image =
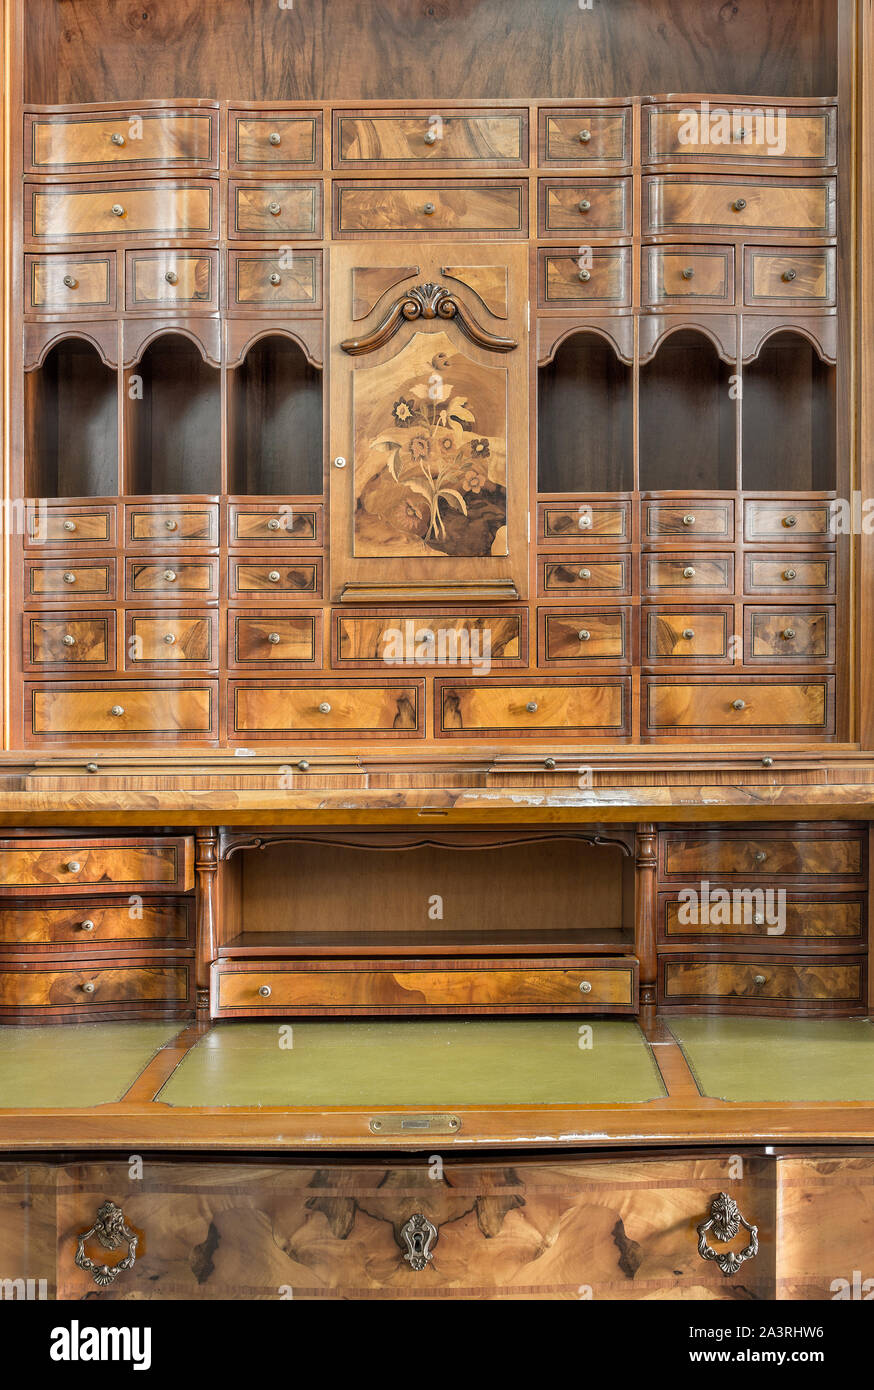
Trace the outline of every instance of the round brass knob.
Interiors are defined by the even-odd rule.
[[[526,711],[530,713],[537,712],[538,706],[536,701],[531,700],[526,703]]]
[[[274,131],[269,134],[268,139],[269,143],[273,146],[278,146],[281,142],[281,136],[279,132]]]
[[[686,578],[691,578],[695,576],[695,571],[694,567],[690,566],[685,566],[683,572],[683,576]]]
[[[111,211],[114,216],[119,217],[124,216],[124,209],[123,205],[117,203],[112,205]]]
[[[435,131],[430,129],[425,132],[423,137],[424,143],[430,146],[435,144],[437,139],[437,135]]]
[[[785,282],[792,282],[796,277],[797,272],[792,268],[788,268],[783,271],[781,278]]]
[[[110,714],[114,717],[120,717],[125,714],[124,707],[120,705],[115,705],[110,709]]]
[[[797,522],[797,516],[793,514],[789,514],[783,518],[783,525],[787,528],[792,528],[796,526]]]
[[[732,204],[733,211],[739,212],[744,210],[746,206],[746,200],[742,198],[737,198]]]
[[[590,640],[590,631],[585,629],[579,631],[578,635],[579,641],[584,642]]]
[[[78,280],[73,276],[67,273],[63,278],[63,283],[67,288],[74,289],[78,287]]]
[[[166,271],[164,277],[166,282],[172,285],[176,285],[178,282],[178,275],[173,269]]]
[[[687,281],[691,280],[694,275],[694,268],[688,267],[682,270],[681,274],[683,279]]]
[[[75,645],[75,637],[71,634],[65,634],[62,640],[64,646],[71,647]]]
[[[591,207],[591,202],[587,199],[581,199],[578,204],[579,211],[582,213],[587,213]]]
[[[80,923],[80,930],[87,932],[91,932],[95,929],[95,925],[94,921],[90,919],[86,919]]]
[[[277,272],[272,272],[269,277],[269,283],[274,286],[278,286],[281,282],[281,275]]]
[[[77,528],[76,522],[71,519],[65,519],[63,523],[63,529],[68,532],[75,532]]]
[[[278,216],[281,210],[281,207],[279,203],[275,201],[271,201],[268,205],[268,212],[273,216]]]
[[[281,577],[279,570],[271,570],[268,574],[268,580],[273,583],[278,583]]]
[[[422,210],[424,214],[429,215],[433,214],[436,210],[436,207],[434,203],[429,201],[425,203]]]
[[[694,636],[694,630],[690,628],[685,628],[682,633],[682,637],[686,640],[691,640]]]
[[[582,580],[587,580],[591,578],[591,569],[583,568],[578,571],[578,577]]]
[[[590,982],[585,980],[580,982],[579,989],[581,993],[587,994],[592,991],[592,986]]]
[[[764,851],[757,851],[754,857],[756,863],[760,864],[765,862],[767,858],[767,853]]]
[[[796,579],[797,573],[795,569],[790,568],[790,569],[785,570],[783,576],[785,580],[790,581]]]
[[[555,758],[549,757],[544,760],[544,768],[548,770],[553,770],[556,766],[556,762]]]
[[[111,136],[111,142],[113,145],[121,147],[125,145],[125,137],[120,133],[113,133]]]
[[[761,914],[755,914],[753,918],[753,923],[758,926],[764,925],[764,916]]]
[[[76,579],[75,572],[67,571],[63,575],[63,579],[64,583],[69,584],[75,583]]]
[[[309,770],[310,766],[309,761],[305,759],[298,760],[297,766],[300,771],[305,772]]]
[[[588,129],[581,129],[578,134],[578,138],[580,142],[585,144],[590,142],[592,137],[591,131]]]
[[[331,707],[330,703],[326,701],[323,701],[319,703],[318,709],[321,714],[329,714],[331,711]]]
[[[732,708],[737,711],[742,711],[745,707],[745,701],[739,698],[732,701]]]
[[[175,644],[176,640],[175,634],[171,633],[166,633],[163,637],[164,643],[170,645]]]
[[[98,770],[98,764],[93,762],[86,763],[86,771],[90,773],[96,773]]]
[[[769,768],[773,766],[773,758],[767,755],[761,758],[762,766]]]
[[[591,278],[591,272],[587,269],[584,268],[579,271],[578,277],[580,281],[585,282],[589,281]]]
[[[783,630],[781,635],[784,640],[793,640],[796,634],[794,628],[788,628]]]
[[[166,569],[163,573],[164,580],[169,583],[175,582],[177,575],[175,571],[171,569]]]
[[[82,984],[81,988],[86,994],[90,994],[94,993],[95,989],[95,985],[93,981],[87,981]]]
[[[280,528],[280,522],[278,518],[270,518],[267,522],[267,529],[274,532],[278,531]]]
[[[343,456],[336,456],[333,461],[334,462],[334,466],[341,469],[346,467],[347,459]]]
[[[682,524],[687,527],[691,527],[695,522],[695,518],[694,514],[685,514],[682,519]]]
[[[272,992],[271,987],[265,984],[260,986],[258,990],[259,995],[266,998],[270,996]]]
[[[746,136],[746,132],[744,128],[739,128],[736,133],[735,138],[740,141],[744,140]]]
[[[754,982],[757,987],[763,986],[766,982],[766,977],[758,973],[754,978]]]
[[[178,522],[172,518],[167,518],[164,523],[165,529],[171,532],[175,532],[178,528]]]
[[[273,631],[268,634],[268,642],[272,645],[276,645],[280,643],[281,638],[278,632]]]
[[[77,873],[81,871],[82,865],[80,861],[72,860],[67,862],[65,866],[68,872],[73,873]]]

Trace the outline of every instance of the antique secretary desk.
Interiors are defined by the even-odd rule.
[[[0,863],[0,1278],[45,1278],[59,1298],[370,1297],[806,1298],[833,1297],[855,1270],[874,1277],[874,1055],[869,1010],[869,835],[874,777],[872,549],[874,15],[869,0],[698,0],[349,2],[6,0],[3,734]],[[130,1150],[146,1155],[142,1179],[128,1177]]]

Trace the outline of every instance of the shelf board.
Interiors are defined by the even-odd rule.
[[[634,954],[633,933],[619,929],[573,929],[550,932],[539,930],[479,932],[431,929],[425,931],[347,932],[244,932],[218,947],[219,958],[340,957],[414,957],[458,955],[474,957],[491,956],[555,956],[605,954]]]

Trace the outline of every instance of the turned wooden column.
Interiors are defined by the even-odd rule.
[[[198,1015],[209,1015],[209,983],[210,967],[216,953],[216,934],[218,879],[218,831],[213,827],[198,829],[195,836],[196,910],[196,991]]]
[[[640,824],[637,829],[635,851],[635,944],[640,970],[640,1008],[655,1006],[657,997],[656,914],[657,833],[654,824]]]

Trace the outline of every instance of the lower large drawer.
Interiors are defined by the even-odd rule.
[[[421,961],[243,962],[227,959],[212,965],[211,1006],[212,1016],[231,1017],[263,1013],[287,1015],[364,1014],[600,1012],[622,1014],[637,1012],[637,961],[630,958],[603,958],[586,960],[478,961]]]
[[[630,693],[629,677],[579,677],[574,680],[541,680],[531,684],[510,684],[494,681],[487,685],[461,681],[437,681],[435,692],[437,734],[445,736],[476,734],[538,736],[547,731],[569,735],[581,733],[623,735],[628,732]]]
[[[731,959],[697,955],[689,958],[663,957],[659,966],[661,1007],[705,1008],[762,1014],[798,1013],[802,1014],[859,1012],[866,999],[866,970],[864,957],[825,960],[821,958],[801,964],[788,964],[785,958],[755,955]]]
[[[643,731],[657,735],[695,735],[712,732],[760,735],[770,733],[831,735],[835,731],[834,678],[829,676],[800,678],[690,678],[685,680],[664,676],[645,679],[643,691]]]
[[[97,1018],[106,1019],[172,1017],[194,1008],[194,961],[163,957],[131,959],[123,964],[79,960],[76,965],[46,961],[10,964],[0,970],[0,1020],[41,1023],[60,1017],[80,1019]]]
[[[144,734],[158,735],[167,740],[210,740],[217,737],[217,685],[212,682],[175,684],[169,682],[144,684],[91,683],[87,685],[29,684],[25,686],[25,742],[49,739],[82,740],[94,736],[109,736],[121,741]]]

